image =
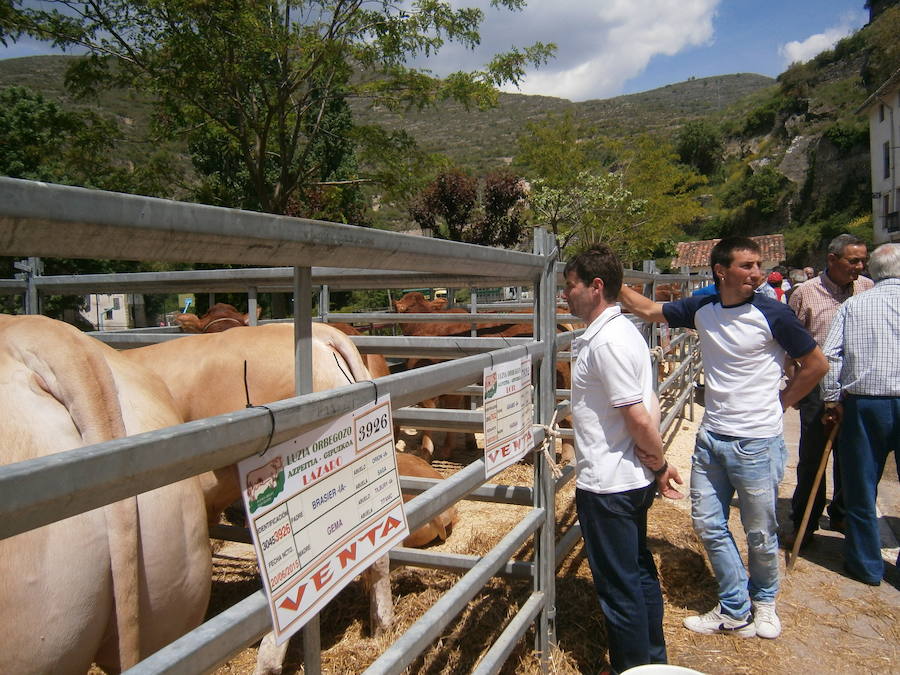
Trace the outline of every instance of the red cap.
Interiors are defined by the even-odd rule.
[[[768,278],[768,282],[780,282],[784,280],[782,276],[778,271],[774,271],[769,274]]]

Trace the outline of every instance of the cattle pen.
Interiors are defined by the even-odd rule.
[[[0,280],[0,293],[22,295],[26,311],[38,312],[41,294],[102,292],[243,291],[253,309],[258,293],[291,290],[297,299],[311,298],[314,289],[533,286],[533,338],[421,338],[394,336],[357,336],[353,340],[361,352],[442,360],[434,366],[311,394],[310,321],[380,322],[484,321],[474,301],[468,313],[449,316],[388,313],[342,314],[328,312],[327,290],[320,291],[319,316],[313,317],[310,302],[295,302],[293,321],[298,345],[296,397],[268,405],[268,410],[250,409],[0,467],[0,537],[5,538],[206,471],[230,465],[254,453],[268,441],[283,442],[327,420],[389,393],[397,422],[423,429],[472,432],[481,429],[484,415],[478,410],[434,410],[411,407],[420,401],[451,391],[477,396],[484,367],[528,356],[537,366],[534,437],[539,448],[555,415],[567,414],[566,392],[555,387],[555,360],[568,357],[567,347],[576,333],[557,333],[557,286],[562,270],[550,235],[535,229],[534,253],[495,249],[344,225],[12,179],[0,178],[0,251],[9,256],[98,258],[260,266],[249,269],[45,277],[28,273],[24,279]],[[409,666],[495,574],[531,578],[532,591],[479,662],[474,672],[495,673],[533,625],[534,645],[545,671],[555,636],[554,570],[581,535],[576,525],[556,537],[555,491],[575,475],[571,465],[556,479],[543,454],[534,453],[534,487],[485,484],[483,459],[471,463],[445,481],[403,478],[402,489],[421,493],[404,507],[411,530],[462,498],[531,506],[527,515],[485,556],[450,556],[402,548],[391,551],[391,564],[450,569],[462,575],[456,584],[371,664],[366,673],[399,673]],[[264,592],[260,590],[130,669],[134,673],[206,673],[270,630],[271,622]],[[676,367],[661,374],[658,389],[664,404],[663,431],[690,405],[700,368],[695,338],[689,331],[670,336],[648,328],[645,333],[655,360]],[[119,349],[184,338],[167,328],[146,328],[95,335]],[[675,282],[686,291],[700,280],[690,275],[661,275],[628,270],[625,280],[643,284],[649,294],[657,282]],[[320,671],[318,630],[315,619],[303,630],[305,673]],[[531,560],[516,560],[513,556],[529,539],[533,541]],[[493,313],[490,320],[523,321],[523,314]]]

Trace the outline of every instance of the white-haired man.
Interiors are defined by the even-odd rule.
[[[879,585],[884,573],[875,503],[877,488],[888,454],[900,446],[900,244],[884,244],[874,251],[869,262],[869,270],[875,282],[874,288],[845,302],[836,314],[823,348],[830,369],[822,382],[822,392],[826,407],[826,420],[843,420],[839,438],[844,454],[840,464],[845,513],[844,569],[851,577],[870,585]]]

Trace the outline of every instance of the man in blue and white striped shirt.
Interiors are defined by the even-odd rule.
[[[840,468],[846,510],[844,556],[845,571],[851,576],[869,585],[879,585],[884,574],[875,504],[878,483],[888,454],[900,446],[900,244],[884,244],[874,251],[869,262],[869,271],[876,285],[873,289],[847,300],[836,314],[822,349],[829,363],[829,371],[821,383],[826,409],[825,418],[842,420],[839,442],[846,452]]]

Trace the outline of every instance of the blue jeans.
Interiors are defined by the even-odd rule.
[[[705,548],[718,584],[719,600],[725,613],[740,620],[750,612],[750,600],[773,602],[779,586],[779,564],[776,511],[778,485],[783,476],[786,457],[786,448],[782,436],[757,439],[741,438],[717,434],[700,427],[692,459],[691,492],[693,526]],[[728,524],[731,499],[737,492],[741,519],[748,543],[749,577]]]
[[[888,454],[900,446],[900,398],[847,395],[843,403],[844,412],[840,436],[842,447],[846,449],[841,468],[846,516],[844,551],[845,563],[850,573],[869,582],[880,582],[884,573],[876,511],[877,487],[883,472]]]
[[[662,626],[663,603],[656,567],[651,554],[646,545],[647,513],[654,500],[656,483],[644,487],[619,493],[601,494],[576,489],[576,505],[588,560],[606,624],[611,666],[616,673],[643,664],[668,662]]]

